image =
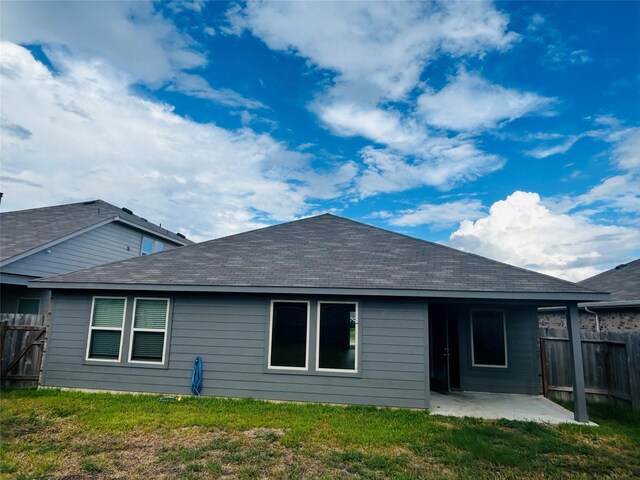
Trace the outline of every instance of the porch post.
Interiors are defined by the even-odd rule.
[[[568,304],[567,311],[567,322],[570,350],[571,357],[573,365],[573,386],[574,408],[574,417],[576,421],[585,423],[589,422],[587,411],[585,389],[584,372],[580,333],[579,322],[579,317],[577,303]]]

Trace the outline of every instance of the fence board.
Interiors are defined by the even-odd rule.
[[[629,406],[636,410],[640,410],[640,333],[589,332],[581,330],[581,339],[586,392],[590,401],[602,401]],[[539,329],[544,395],[570,401],[573,390],[572,372],[573,368],[570,355],[567,330],[562,329],[543,328]]]
[[[0,321],[2,333],[0,344],[0,371],[2,375],[1,382],[3,387],[26,387],[37,386],[40,370],[44,345],[45,316],[32,314],[0,314]]]

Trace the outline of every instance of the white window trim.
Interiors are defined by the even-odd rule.
[[[284,370],[309,371],[309,352],[310,330],[310,301],[300,300],[271,300],[270,305],[270,314],[268,344],[268,359],[267,368],[270,370]],[[305,303],[307,307],[306,342],[305,361],[305,367],[274,366],[271,365],[272,345],[272,339],[274,304],[276,303]]]
[[[170,298],[148,297],[135,297],[134,302],[131,319],[131,326],[128,361],[129,363],[140,364],[161,365],[165,365],[168,336],[168,325],[170,301]],[[162,331],[164,335],[162,355],[162,359],[160,362],[156,361],[150,361],[132,360],[133,350],[133,341],[135,332],[147,332],[158,333]],[[135,319],[137,303],[138,300],[155,300],[157,301],[162,300],[166,301],[166,310],[165,321],[163,330],[157,329],[139,328],[135,328]]]
[[[324,372],[345,373],[358,373],[359,346],[359,321],[360,323],[359,314],[359,303],[351,301],[317,301],[317,317],[316,340],[316,371]],[[356,343],[355,347],[354,369],[342,369],[320,368],[319,365],[320,341],[320,325],[321,305],[323,304],[344,304],[355,305],[355,312],[356,316],[355,327],[355,337]]]
[[[42,303],[41,298],[37,297],[19,297],[18,300],[18,302],[16,306],[16,311],[19,310],[21,300],[37,300],[38,302],[38,313],[39,315],[41,305]]]
[[[505,311],[498,309],[473,309],[470,313],[470,332],[471,336],[470,339],[471,347],[472,365],[473,367],[494,368],[500,368],[504,369],[508,368],[508,360],[507,339],[506,324]],[[484,312],[497,312],[501,313],[502,317],[503,327],[504,347],[505,361],[504,365],[479,364],[475,363],[474,347],[473,324],[473,312]]]
[[[127,297],[94,296],[92,299],[91,311],[88,336],[85,360],[93,362],[102,362],[117,363],[121,362],[124,330],[127,308]],[[95,299],[105,299],[124,300],[124,304],[122,322],[120,328],[108,327],[93,327],[93,320],[95,309]],[[89,357],[92,337],[92,332],[95,330],[110,331],[121,331],[118,359],[105,359],[93,358]]]

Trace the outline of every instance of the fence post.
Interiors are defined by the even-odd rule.
[[[640,335],[634,336],[628,335],[625,340],[625,344],[627,352],[627,361],[629,376],[629,383],[632,407],[633,410],[640,411]]]
[[[573,386],[574,408],[574,417],[576,421],[584,423],[589,422],[586,403],[584,371],[578,310],[577,303],[568,304],[567,313],[567,321],[570,351],[572,360],[573,370]]]
[[[6,331],[7,322],[3,320],[4,321],[0,321],[0,372],[2,369],[3,365],[3,361],[2,361],[4,354],[5,347],[4,345],[5,341]]]
[[[543,396],[547,397],[548,389],[548,375],[546,361],[546,349],[545,340],[542,338],[539,339],[540,345],[541,368],[542,378],[542,384]]]

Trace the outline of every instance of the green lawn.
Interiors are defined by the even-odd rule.
[[[598,406],[591,407],[591,418],[602,426],[596,428],[576,425],[546,426],[528,422],[490,421],[433,416],[421,411],[283,403],[205,398],[183,398],[179,401],[161,396],[93,394],[47,390],[14,391],[2,392],[0,403],[1,437],[0,478],[143,478],[149,480],[160,478],[252,478],[295,479],[389,478],[398,479],[444,478],[640,478],[640,414]]]

